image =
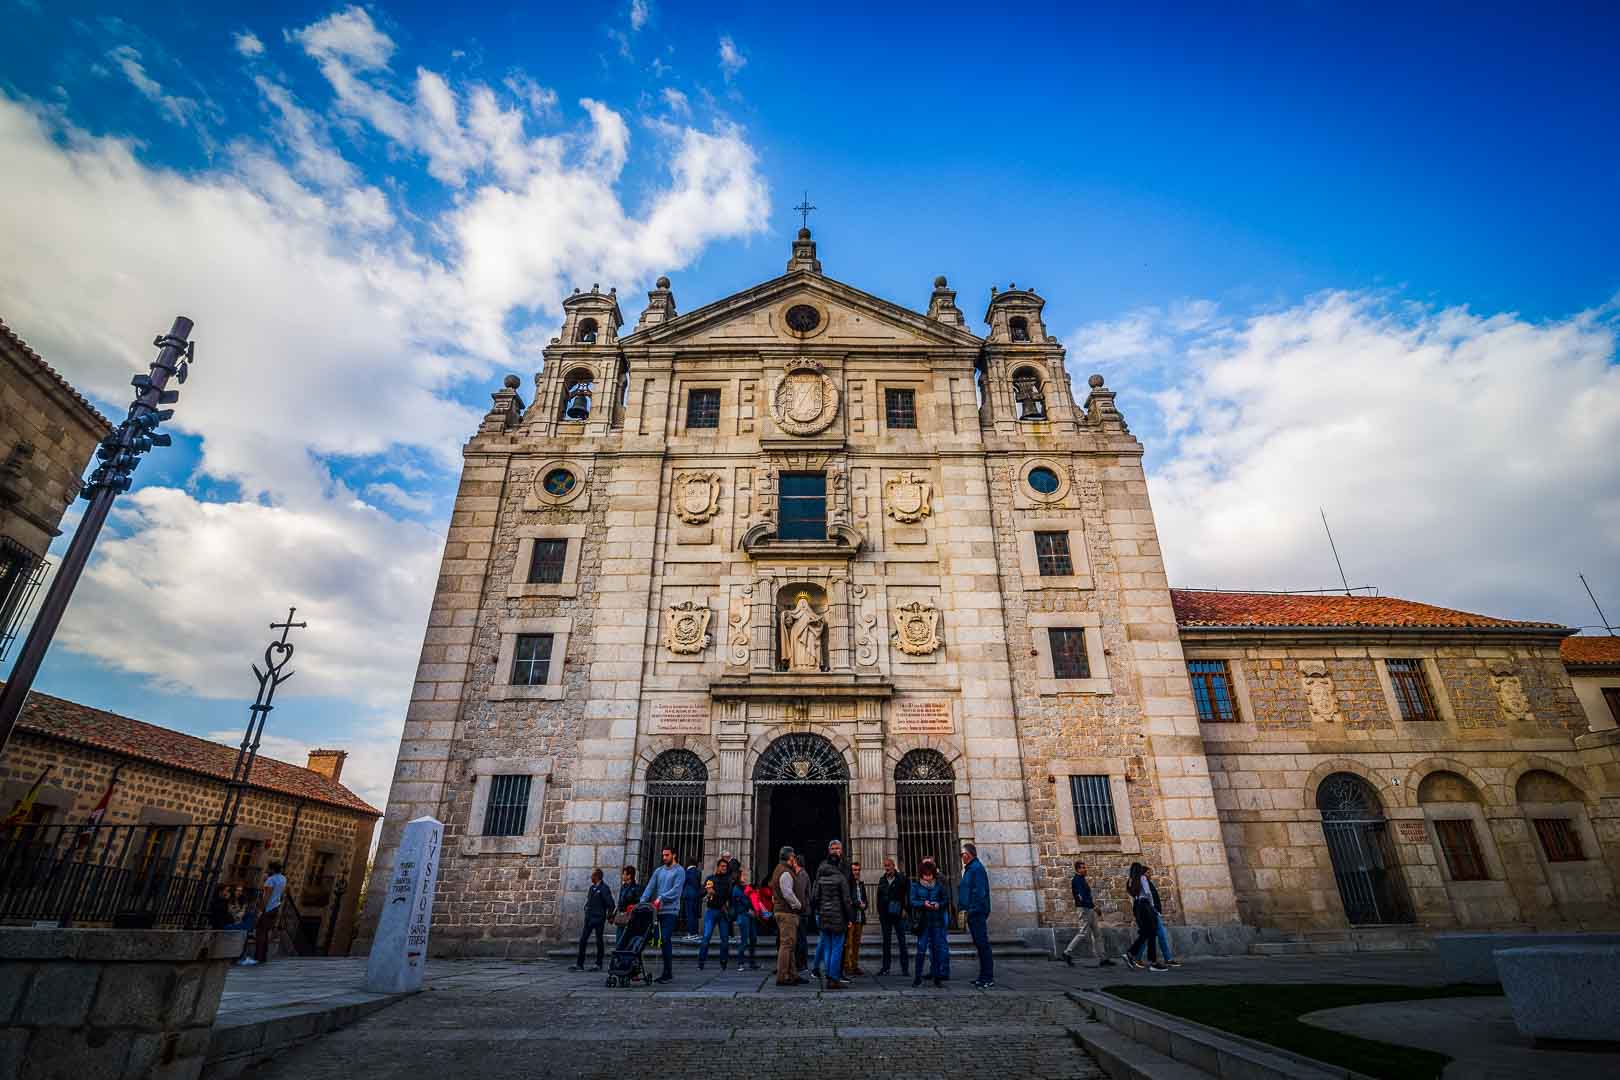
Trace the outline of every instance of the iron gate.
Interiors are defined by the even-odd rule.
[[[1376,793],[1368,783],[1352,773],[1335,773],[1326,778],[1318,789],[1317,803],[1323,817],[1323,828],[1347,920],[1353,925],[1413,922],[1414,917],[1399,870],[1385,818]]]
[[[640,865],[641,881],[647,881],[654,867],[660,865],[662,848],[671,847],[682,865],[703,865],[702,853],[706,814],[707,769],[701,759],[688,749],[665,751],[648,768]]]
[[[914,881],[918,876],[923,858],[934,858],[938,876],[954,903],[959,851],[958,821],[953,768],[940,752],[929,749],[919,749],[907,753],[895,767],[897,852],[902,868]]]

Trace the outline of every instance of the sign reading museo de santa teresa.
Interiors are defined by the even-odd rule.
[[[379,993],[413,992],[420,989],[424,976],[443,829],[439,821],[426,816],[409,822],[403,831],[368,963],[366,989]]]

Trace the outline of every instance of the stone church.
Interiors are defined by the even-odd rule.
[[[1558,654],[1564,627],[1490,619],[1392,599],[1183,592],[1168,587],[1137,442],[1099,374],[1077,396],[1033,288],[992,289],[977,334],[944,276],[936,278],[922,314],[825,276],[810,230],[799,230],[783,276],[683,314],[663,277],[627,333],[615,290],[575,290],[529,395],[510,375],[469,443],[386,814],[366,924],[373,928],[402,824],[428,814],[447,827],[432,930],[436,953],[526,954],[573,932],[591,869],[634,864],[642,878],[665,846],[704,868],[730,850],[759,878],[785,842],[818,857],[836,836],[873,870],[890,853],[910,869],[931,855],[954,880],[959,841],[973,840],[992,875],[994,928],[1003,933],[1073,922],[1067,882],[1075,857],[1089,860],[1108,921],[1124,921],[1123,870],[1137,859],[1158,868],[1169,920],[1189,927],[1309,930],[1368,923],[1573,922],[1611,918],[1620,852],[1620,755],[1613,737],[1591,735]]]

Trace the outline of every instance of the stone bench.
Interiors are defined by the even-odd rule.
[[[1516,948],[1573,945],[1620,945],[1620,934],[1586,933],[1563,934],[1545,933],[1451,933],[1434,935],[1434,943],[1447,981],[1453,983],[1492,984],[1501,981],[1493,955],[1496,950]]]
[[[1620,1042],[1620,944],[1582,944],[1500,949],[1495,952],[1495,962],[1518,1029],[1522,1034],[1536,1039],[1605,1042]]]

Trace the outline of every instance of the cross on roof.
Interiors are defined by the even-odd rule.
[[[285,645],[291,628],[307,628],[307,622],[299,622],[295,623],[292,621],[296,608],[290,606],[287,621],[283,623],[270,623],[270,629],[282,629],[281,643]]]
[[[794,211],[801,213],[801,227],[807,227],[808,214],[818,208],[809,203],[807,190],[804,194],[804,199],[801,204],[793,208]]]

